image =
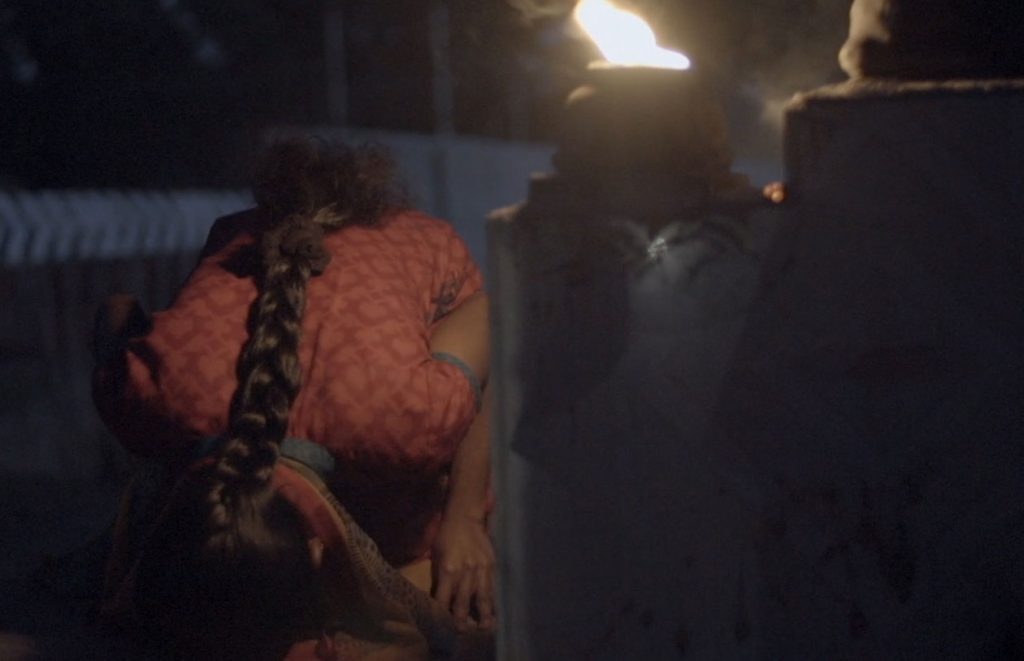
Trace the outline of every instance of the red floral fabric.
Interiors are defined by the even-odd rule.
[[[454,365],[430,359],[430,329],[450,311],[482,289],[482,277],[463,242],[448,224],[417,212],[390,215],[373,227],[350,226],[327,236],[325,243],[333,258],[323,274],[310,279],[299,354],[304,384],[293,406],[288,435],[322,443],[337,459],[340,497],[390,560],[401,562],[424,556],[443,501],[444,472],[475,414],[474,392],[465,376]],[[152,332],[130,342],[121,369],[99,369],[94,398],[103,417],[129,450],[148,457],[174,453],[226,430],[230,401],[236,387],[236,361],[247,337],[246,318],[258,289],[239,258],[250,244],[262,214],[254,210],[222,219],[215,224],[202,259],[169,309],[154,314]]]

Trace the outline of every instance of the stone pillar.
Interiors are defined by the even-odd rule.
[[[580,201],[534,202],[495,215],[488,228],[495,303],[495,385],[500,403],[495,430],[502,620],[499,643],[503,659],[674,659],[1021,658],[1024,653],[1024,346],[1024,83],[850,83],[799,97],[787,115],[786,158],[791,197],[785,207],[737,221],[706,216],[648,231],[625,215],[605,216]]]
[[[501,659],[578,659],[749,658],[756,615],[748,609],[759,578],[752,549],[745,540],[759,510],[757,497],[713,444],[712,423],[720,389],[744,325],[746,307],[756,287],[759,258],[775,221],[762,211],[745,220],[711,215],[672,221],[658,229],[555,196],[496,214],[489,224],[496,346],[492,381],[499,403],[495,424],[495,463],[499,509],[496,523],[501,569]]]
[[[775,240],[722,396],[716,424],[719,447],[732,447],[763,497],[758,530],[752,531],[763,592],[758,596],[763,658],[1020,658],[1024,652],[1024,424],[1020,403],[1024,388],[1024,192],[1024,83],[849,83],[798,97],[787,113],[785,152],[792,204]]]

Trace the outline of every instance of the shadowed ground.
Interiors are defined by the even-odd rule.
[[[9,661],[32,659],[71,661],[91,659],[145,659],[140,651],[102,632],[95,625],[95,610],[106,552],[105,531],[112,522],[120,485],[119,480],[62,482],[51,479],[4,475],[0,479],[0,559],[0,660]]]

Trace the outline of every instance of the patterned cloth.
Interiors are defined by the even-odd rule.
[[[430,358],[429,338],[433,328],[449,311],[482,289],[482,278],[465,245],[448,224],[419,213],[407,212],[386,217],[375,227],[348,227],[328,236],[324,244],[333,257],[325,272],[309,282],[299,357],[305,379],[293,408],[287,435],[314,440],[337,459],[334,491],[390,562],[400,565],[426,555],[443,506],[445,472],[476,411],[472,385],[457,366]],[[149,458],[181,454],[206,438],[226,431],[230,401],[236,387],[235,364],[247,335],[246,318],[257,291],[253,278],[253,233],[265,219],[258,210],[219,219],[211,231],[203,257],[169,310],[153,314],[153,331],[129,343],[128,350],[97,371],[94,395],[101,416],[129,450]]]
[[[414,586],[396,570],[384,561],[375,543],[359,527],[311,469],[303,463],[283,458],[275,471],[274,480],[277,490],[299,510],[332,555],[333,561],[329,571],[327,623],[329,627],[318,641],[307,641],[293,646],[285,661],[303,661],[315,659],[325,661],[408,661],[451,658],[456,649],[456,633],[453,620],[442,605]]]
[[[322,573],[328,595],[328,609],[323,615],[323,630],[320,639],[298,641],[292,645],[284,661],[422,661],[452,658],[459,646],[453,621],[443,606],[418,589],[383,559],[374,541],[369,538],[327,488],[318,469],[305,461],[312,457],[317,464],[319,446],[303,439],[289,438],[282,446],[282,456],[274,471],[273,482],[278,493],[291,502],[330,553],[331,563]],[[123,498],[114,536],[114,549],[108,564],[101,617],[108,624],[131,630],[134,625],[132,606],[134,586],[134,567],[146,538],[163,510],[175,480],[167,466],[156,460],[148,460],[137,471]],[[207,451],[215,449],[217,443],[207,443]]]

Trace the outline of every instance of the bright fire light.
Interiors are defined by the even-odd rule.
[[[632,13],[616,8],[607,0],[580,0],[574,10],[575,19],[594,41],[606,59],[613,64],[625,66],[643,66],[676,69],[689,69],[690,61],[685,55],[659,47],[656,42],[654,33],[644,20]]]

